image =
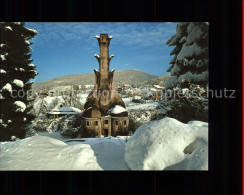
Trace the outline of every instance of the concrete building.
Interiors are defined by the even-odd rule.
[[[85,111],[84,112],[83,117],[85,121],[85,131],[91,135],[96,137],[107,136],[125,135],[128,131],[129,120],[127,111],[126,111],[124,102],[119,95],[113,84],[114,70],[109,71],[109,66],[110,62],[114,55],[109,55],[109,46],[112,36],[108,36],[108,34],[100,34],[100,36],[94,36],[98,41],[100,49],[100,56],[97,54],[94,55],[98,61],[99,65],[99,71],[94,68],[95,78],[95,85],[93,91],[90,93],[84,106]]]

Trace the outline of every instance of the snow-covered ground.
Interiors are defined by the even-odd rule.
[[[120,137],[114,138],[110,137],[102,138],[79,138],[72,141],[68,141],[69,139],[62,137],[59,132],[54,132],[50,133],[46,132],[37,132],[38,135],[13,142],[4,142],[0,143],[1,152],[0,157],[0,170],[129,170],[124,160],[125,137]]]
[[[59,140],[45,136],[35,136],[12,142],[5,142],[1,143],[0,166],[0,170],[102,170],[98,164],[94,153],[90,145],[84,144],[79,144],[71,146]]]
[[[71,141],[61,136],[59,132],[43,132],[31,137],[11,142],[1,142],[0,147],[1,151],[0,156],[0,170],[208,170],[208,123],[197,121],[192,121],[187,124],[182,123],[172,118],[165,118],[160,120],[151,122],[140,127],[137,130],[126,142],[127,137],[122,136],[118,137],[86,138],[78,138]]]
[[[129,170],[128,166],[127,165],[124,160],[125,147],[126,143],[125,144],[125,139],[121,138],[109,137],[105,137],[101,138],[86,138],[81,140],[86,140],[82,143],[91,146],[92,150],[93,150],[97,160],[97,162],[102,169],[105,170]],[[80,144],[80,142],[66,142],[71,145],[76,144]]]
[[[134,98],[130,97],[127,97],[129,98],[122,98],[125,104],[127,110],[129,111],[133,109],[147,109],[145,110],[151,109],[155,109],[159,104],[158,102],[142,103],[136,103],[131,100]]]
[[[176,119],[170,118],[166,118],[148,123],[138,128],[133,136],[127,141],[125,152],[125,159],[130,169],[135,170],[207,170],[208,168],[208,123],[197,121],[192,121],[187,124],[182,123]]]
[[[127,108],[128,111],[134,109],[141,109],[146,110],[150,109],[154,109],[160,104],[157,102],[153,102],[149,103],[145,103],[143,104],[139,103],[132,105],[131,105],[128,107]]]
[[[126,107],[128,107],[132,105],[136,105],[139,103],[136,103],[132,102],[132,97],[128,97],[126,98],[122,98],[122,99],[124,102]]]

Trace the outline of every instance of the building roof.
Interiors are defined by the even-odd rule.
[[[150,88],[150,91],[158,91],[154,88]]]
[[[98,118],[102,117],[102,113],[101,113],[100,109],[99,109],[95,107],[91,107],[87,109],[86,109],[83,115],[84,117],[89,118]]]
[[[125,87],[130,87],[130,85],[126,84],[122,85]]]
[[[81,110],[77,108],[73,107],[58,107],[60,108],[55,108],[48,113],[49,114],[76,114],[81,113]]]
[[[127,110],[123,107],[119,105],[116,105],[107,112],[113,117],[127,117],[128,115],[128,114]]]
[[[164,88],[158,85],[154,85],[155,88],[159,89],[163,89]]]
[[[114,114],[118,114],[123,112],[127,112],[127,110],[123,107],[118,105],[114,105],[116,106],[110,109],[110,113]]]

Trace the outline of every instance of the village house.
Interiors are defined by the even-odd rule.
[[[157,89],[155,90],[162,91],[164,88],[158,85],[154,85],[154,89],[155,88]]]
[[[67,115],[71,115],[80,114],[82,111],[77,108],[71,107],[66,107],[60,106],[59,108],[55,108],[49,112],[47,113],[47,117],[51,119],[53,119],[63,116]]]

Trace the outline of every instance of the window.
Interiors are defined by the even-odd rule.
[[[95,121],[95,126],[98,126],[98,121]]]
[[[106,120],[105,119],[104,124],[108,124],[108,120]]]
[[[87,126],[89,126],[89,121],[87,121]]]
[[[95,135],[96,136],[98,136],[98,132],[96,130]]]
[[[126,120],[124,120],[124,125],[126,125]]]
[[[118,121],[116,121],[116,125],[118,125]]]

